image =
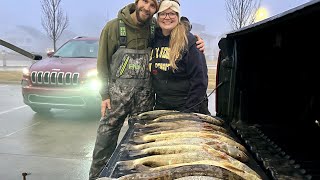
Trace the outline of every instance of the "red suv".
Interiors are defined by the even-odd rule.
[[[22,81],[21,81],[24,103],[31,107],[33,111],[40,113],[48,112],[51,108],[64,109],[83,109],[91,111],[100,109],[101,98],[99,92],[100,84],[97,78],[96,62],[97,60],[98,46],[99,38],[77,37],[68,41],[64,44],[54,53],[47,58],[36,62],[27,69],[24,69]]]

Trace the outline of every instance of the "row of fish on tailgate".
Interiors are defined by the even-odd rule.
[[[162,110],[157,110],[139,114],[137,117],[140,120],[134,124],[135,133],[129,143],[125,147],[129,155],[133,159],[117,162],[118,169],[125,171],[134,170],[132,174],[127,174],[118,179],[173,179],[188,176],[208,176],[223,179],[261,179],[261,177],[245,163],[249,160],[246,149],[234,139],[227,134],[227,130],[223,126],[224,121],[213,118],[214,117],[196,113],[185,113],[176,111]]]

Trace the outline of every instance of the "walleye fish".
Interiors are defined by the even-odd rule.
[[[135,129],[139,129],[141,131],[146,131],[143,129],[147,129],[151,131],[150,129],[165,130],[173,130],[178,128],[193,127],[199,127],[210,128],[210,129],[226,133],[228,131],[224,128],[223,127],[208,123],[204,122],[199,122],[184,120],[178,120],[180,121],[162,122],[157,122],[145,124],[135,123],[134,126]]]
[[[234,146],[230,145],[226,143],[224,143],[217,141],[209,141],[211,142],[203,143],[210,146],[217,150],[221,151],[242,162],[248,162],[249,160],[249,158],[247,154],[243,151]]]
[[[138,143],[145,143],[163,140],[175,139],[180,138],[191,138],[196,137],[201,138],[214,139],[218,140],[239,148],[241,150],[245,152],[246,152],[246,150],[244,146],[232,139],[225,137],[221,135],[207,132],[174,132],[176,133],[171,133],[152,135],[147,134],[145,135],[133,137],[133,142]]]
[[[180,111],[170,110],[152,110],[154,111],[149,111],[138,114],[137,117],[142,120],[151,120],[166,114],[176,112],[176,113]]]
[[[190,126],[192,127],[183,127],[171,129],[169,128],[163,128],[147,129],[139,129],[139,132],[145,134],[155,134],[173,132],[194,132],[203,131],[207,131],[212,132],[210,131],[215,131],[220,132],[216,134],[223,134],[227,135],[227,134],[220,131],[218,131],[210,127],[196,127]]]
[[[145,168],[156,168],[153,170],[161,170],[161,166],[166,166],[170,165],[179,164],[193,163],[199,161],[203,161],[207,160],[209,162],[213,165],[221,167],[229,170],[243,177],[247,177],[251,176],[250,180],[251,179],[256,179],[255,176],[259,176],[249,167],[245,164],[231,157],[226,154],[208,147],[202,146],[204,147],[201,151],[182,153],[175,154],[157,155],[149,156],[137,159],[126,161],[122,161],[118,162],[119,168],[121,170],[137,170],[142,172],[148,170]],[[141,167],[145,167],[142,170]]]
[[[225,122],[221,119],[217,119],[211,116],[199,113],[192,113],[204,119],[214,119],[218,120],[223,123]]]
[[[219,179],[228,180],[245,180],[240,176],[226,169],[217,166],[211,165],[201,164],[198,164],[194,165],[188,165],[180,166],[164,169],[157,171],[146,171],[142,173],[136,173],[123,176],[117,179],[120,180],[130,180],[134,179],[145,180],[171,180],[184,177],[191,176],[199,176],[214,177]]]
[[[246,154],[246,153],[233,146],[226,144],[226,143],[215,140],[204,139],[200,138],[180,138],[178,139],[171,140],[165,141],[159,141],[143,144],[137,145],[129,144],[126,146],[126,150],[128,150],[130,156],[135,156],[145,154],[149,154],[154,155],[159,154],[164,151],[169,154],[170,153],[176,153],[174,152],[178,150],[174,147],[181,146],[179,147],[186,146],[190,146],[191,148],[186,147],[180,151],[187,152],[188,152],[192,151],[202,145],[207,145],[214,149],[225,153],[234,158],[243,162],[248,162],[249,158]],[[196,146],[198,147],[193,147]]]
[[[136,151],[129,151],[129,156],[134,157],[134,156],[145,155],[156,155],[171,154],[175,154],[189,152],[199,151],[203,150],[203,145],[177,145],[173,146],[164,146],[154,147]]]
[[[246,171],[239,169],[235,167],[230,163],[226,162],[222,162],[211,160],[203,160],[201,161],[197,161],[189,163],[174,164],[155,168],[150,168],[149,172],[150,171],[160,171],[166,169],[170,169],[174,167],[179,167],[189,165],[198,165],[203,164],[208,165],[212,165],[223,168],[232,172],[247,180],[262,180],[262,179],[256,172],[251,169],[250,171]]]
[[[208,133],[217,134],[225,137],[230,139],[234,139],[232,137],[226,134],[219,131],[211,130],[212,129],[196,128],[180,128],[182,129],[170,130],[161,131],[149,132],[136,132],[135,131],[134,136],[141,136],[146,134],[151,135],[165,134],[172,133],[194,132],[204,133]]]
[[[224,122],[221,120],[219,120],[210,116],[206,115],[201,115],[194,113],[172,113],[167,115],[161,116],[151,121],[154,122],[160,122],[169,121],[182,120],[180,119],[186,120],[195,121],[211,123],[212,124],[222,126]]]

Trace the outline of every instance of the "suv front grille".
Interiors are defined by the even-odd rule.
[[[55,85],[67,85],[74,86],[79,84],[79,79],[80,73],[62,72],[53,72],[45,71],[47,72],[39,71],[33,71],[31,74],[31,80],[33,84]]]

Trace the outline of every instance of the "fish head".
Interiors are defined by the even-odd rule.
[[[247,154],[241,151],[239,154],[236,155],[240,158],[237,159],[243,162],[248,162],[249,160],[249,158]]]
[[[228,153],[230,153],[230,155],[236,159],[241,161],[242,162],[248,162],[249,160],[249,158],[247,154],[239,149],[238,148],[229,146],[228,149]]]

